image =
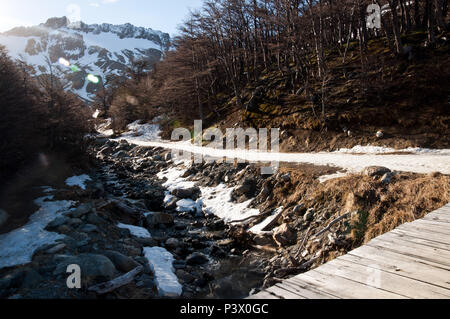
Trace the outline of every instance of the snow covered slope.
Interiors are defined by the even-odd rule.
[[[13,58],[21,59],[33,66],[37,75],[50,72],[46,59],[49,59],[58,74],[70,83],[70,89],[85,99],[92,98],[96,89],[100,87],[102,82],[107,82],[108,75],[122,75],[132,60],[144,59],[151,62],[160,60],[164,52],[170,48],[170,38],[168,34],[146,28],[136,27],[130,24],[119,25],[103,24],[88,25],[81,22],[77,23],[72,23],[65,17],[62,18],[51,18],[46,23],[31,27],[18,27],[4,33],[0,33],[0,44],[5,46]],[[89,73],[101,78],[100,83],[96,84],[88,81],[86,78]]]

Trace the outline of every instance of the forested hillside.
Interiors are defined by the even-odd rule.
[[[383,143],[398,147],[418,146],[448,147],[449,141],[445,134],[449,125],[448,97],[449,57],[448,26],[448,0],[407,1],[403,0],[375,1],[355,0],[334,1],[330,0],[237,0],[223,1],[205,1],[202,11],[193,12],[182,28],[182,35],[175,40],[176,50],[168,52],[164,60],[156,65],[150,74],[136,72],[134,77],[118,90],[108,93],[111,103],[103,105],[114,118],[117,130],[131,120],[146,118],[169,113],[165,124],[167,131],[178,126],[192,126],[194,119],[203,119],[211,126],[230,127],[238,123],[242,126],[267,127],[279,127],[285,131],[283,145],[286,150],[316,150],[376,142],[375,131],[384,130],[386,139]],[[376,8],[380,8],[380,25],[376,24]]]
[[[36,162],[38,154],[59,150],[64,151],[68,157],[81,153],[83,149],[83,138],[85,134],[90,132],[91,128],[88,120],[91,115],[89,110],[79,98],[72,94],[64,91],[58,78],[50,74],[44,74],[37,78],[32,78],[29,74],[29,68],[26,64],[12,61],[8,56],[5,48],[0,46],[0,108],[1,112],[0,123],[0,132],[2,139],[0,146],[1,155],[0,164],[0,179],[4,180],[14,174],[16,170],[31,162]]]

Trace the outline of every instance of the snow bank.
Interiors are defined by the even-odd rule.
[[[350,149],[346,148],[343,148],[333,153],[359,154],[379,154],[400,153],[424,154],[448,155],[450,155],[450,149],[438,149],[416,148],[410,148],[398,150],[392,148],[379,146],[374,146],[370,145],[364,146],[359,145]]]
[[[200,187],[202,194],[202,202],[205,213],[215,215],[226,222],[230,222],[247,218],[256,215],[260,213],[259,209],[249,208],[252,199],[242,203],[232,203],[232,193],[235,188],[228,188],[225,184],[221,184],[216,187]],[[162,185],[167,188],[168,188],[169,192],[167,192],[165,201],[168,202],[173,196],[169,194],[172,190],[180,188],[190,188],[194,186],[196,182],[187,181],[181,177],[187,170],[179,167],[172,167],[165,171],[158,173],[157,176],[161,179],[165,178],[169,179]],[[192,201],[183,201],[182,203],[178,202],[177,205],[179,207],[184,205],[201,209],[200,203]]]
[[[346,169],[350,172],[356,173],[361,172],[368,166],[383,166],[392,170],[427,174],[433,172],[440,172],[444,174],[450,174],[450,150],[409,149],[403,150],[384,149],[376,147],[365,148],[359,147],[352,149],[359,154],[345,152],[345,149],[338,152],[302,153],[282,153],[262,152],[254,150],[223,150],[205,147],[196,146],[185,142],[155,142],[132,139],[127,139],[130,143],[142,146],[157,147],[200,154],[216,158],[229,158],[240,159],[252,162],[283,162],[308,164],[338,167]],[[388,154],[396,151],[396,154]],[[366,151],[361,153],[362,149]]]
[[[45,228],[48,224],[63,213],[68,211],[75,202],[69,201],[50,201],[53,199],[52,195],[36,199],[35,203],[41,208],[31,216],[29,222],[24,226],[6,234],[0,235],[0,268],[10,267],[30,263],[36,250],[45,245],[52,244],[65,237],[55,233],[46,231]]]
[[[66,185],[70,186],[71,187],[77,186],[84,190],[86,189],[86,185],[85,185],[87,181],[91,181],[91,179],[88,175],[84,174],[84,175],[70,177],[65,181]]]
[[[141,227],[119,223],[117,226],[118,227],[122,229],[126,229],[129,230],[132,235],[139,238],[151,238],[151,235],[147,229]]]
[[[124,133],[121,139],[125,138],[126,139],[132,141],[132,140],[139,141],[159,141],[161,140],[160,136],[161,132],[160,125],[158,124],[140,124],[140,120],[132,123],[127,126],[128,132]]]
[[[148,261],[151,269],[155,275],[156,284],[158,288],[159,295],[163,297],[179,297],[182,293],[182,287],[177,278],[174,272],[173,264],[174,258],[172,254],[165,249],[160,247],[151,247],[153,248],[145,247],[144,250],[144,254]]]

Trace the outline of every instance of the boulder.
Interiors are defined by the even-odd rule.
[[[152,228],[161,225],[170,226],[174,224],[174,218],[172,215],[165,213],[157,212],[156,212],[149,214],[146,218],[146,225],[148,228]]]
[[[290,245],[295,244],[295,243],[297,239],[297,235],[288,224],[284,224],[274,229],[273,234],[273,238],[277,244],[281,247],[289,246]]]
[[[363,172],[363,174],[370,177],[381,176],[391,172],[391,170],[385,167],[377,166],[369,166],[371,167],[366,167]]]
[[[114,251],[108,250],[110,251],[105,251],[103,254],[111,260],[116,268],[120,271],[124,273],[126,273],[134,269],[140,265],[135,261],[135,260],[116,251]]]
[[[180,245],[180,243],[178,239],[174,238],[170,238],[165,242],[165,246],[170,249],[175,249],[179,247]]]
[[[201,196],[201,192],[199,187],[190,187],[192,188],[188,188],[182,189],[184,188],[175,189],[172,191],[172,195],[177,197],[181,199],[191,199],[196,200]]]
[[[194,253],[193,253],[186,258],[186,263],[189,265],[201,265],[207,263],[209,260],[207,256],[201,253],[197,252],[196,252]]]
[[[110,259],[103,255],[93,254],[81,254],[77,256],[69,256],[61,255],[54,258],[57,264],[54,275],[59,275],[66,276],[67,272],[67,267],[74,264],[79,265],[81,269],[82,285],[85,287],[94,283],[106,281],[113,279],[116,272],[116,268]]]
[[[94,207],[92,203],[85,203],[79,206],[70,213],[70,216],[74,218],[80,218],[86,215],[90,212],[92,211],[93,207]]]

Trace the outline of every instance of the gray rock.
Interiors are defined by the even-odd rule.
[[[57,229],[59,227],[69,222],[69,218],[65,216],[60,216],[55,219],[47,225],[46,229],[51,230]]]
[[[115,251],[105,251],[103,254],[108,257],[119,271],[126,273],[134,269],[140,265],[135,261],[135,260],[120,253]]]
[[[390,184],[392,182],[393,174],[391,173],[387,173],[385,174],[384,174],[380,181],[381,183],[386,184]]]
[[[364,175],[371,177],[378,176],[382,176],[386,174],[391,172],[391,170],[385,167],[377,166],[373,166],[369,167],[366,167],[363,172]]]
[[[194,253],[193,253],[186,258],[186,263],[189,265],[201,265],[207,263],[209,260],[207,256],[201,253],[197,252],[196,252]]]
[[[184,189],[182,188],[173,190],[171,194],[181,199],[186,199],[190,198],[191,199],[196,200],[201,196],[201,192],[199,187],[193,187]]]
[[[315,212],[313,208],[309,208],[311,209],[308,209],[304,216],[303,220],[306,222],[309,222],[313,220],[315,215]]]
[[[22,287],[27,288],[31,288],[35,287],[41,283],[44,279],[38,272],[32,269],[29,270],[25,272],[22,284]]]
[[[146,217],[146,221],[147,227],[152,228],[156,226],[163,225],[170,226],[174,224],[174,218],[172,215],[164,213],[156,212],[151,214],[150,214]]]
[[[87,233],[98,232],[98,227],[94,225],[90,224],[87,224],[81,227],[81,231]]]
[[[101,281],[110,280],[114,278],[116,272],[116,268],[110,259],[105,256],[96,254],[81,254],[77,256],[67,256],[63,255],[55,256],[54,259],[57,264],[54,274],[66,276],[67,266],[74,264],[79,265],[81,269],[82,283],[83,286],[88,286],[94,282]]]
[[[169,210],[171,210],[176,209],[177,205],[176,205],[179,200],[179,199],[180,198],[175,197],[171,198],[165,205],[165,208]]]
[[[95,213],[90,213],[87,217],[87,222],[94,225],[101,225],[105,223],[106,222],[103,218],[99,216]]]
[[[74,218],[70,219],[67,223],[68,225],[73,226],[77,226],[83,224],[83,221],[79,218]]]
[[[273,234],[273,238],[277,244],[281,247],[285,247],[291,245],[295,243],[297,238],[297,235],[288,224],[284,224],[274,229]]]
[[[170,249],[175,249],[179,247],[180,245],[180,243],[178,239],[174,238],[170,238],[165,242],[165,246]]]
[[[62,243],[60,244],[58,244],[54,246],[46,251],[47,254],[55,254],[59,252],[67,247],[66,244]]]
[[[70,213],[70,215],[74,218],[80,218],[88,214],[93,208],[93,204],[91,203],[85,203],[79,206]]]
[[[300,214],[305,211],[305,205],[306,204],[302,203],[298,205],[296,205],[293,209],[293,213],[298,214]]]
[[[9,217],[9,216],[6,211],[5,211],[1,209],[0,210],[0,227],[1,227],[5,224]]]

